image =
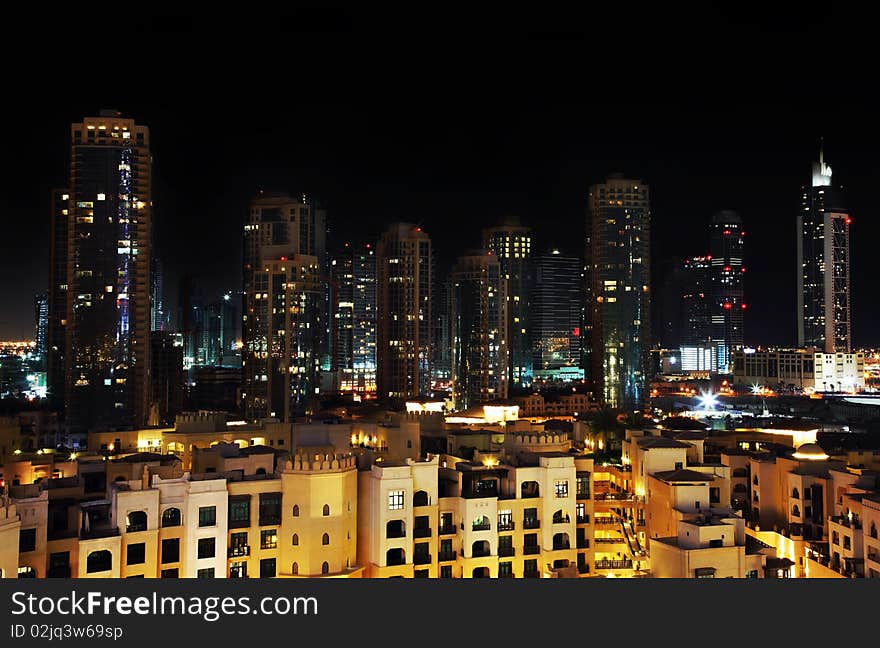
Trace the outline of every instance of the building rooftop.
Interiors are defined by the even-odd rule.
[[[638,437],[636,440],[637,445],[641,448],[647,449],[654,448],[692,448],[691,444],[666,437],[648,436],[644,437]]]
[[[714,481],[714,476],[692,470],[685,469],[655,472],[653,476],[663,481],[671,483],[678,482],[683,482],[706,481],[704,482]]]

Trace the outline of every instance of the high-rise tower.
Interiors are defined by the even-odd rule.
[[[533,287],[530,300],[533,358],[533,366],[536,376],[553,376],[552,372],[563,367],[577,367],[579,363],[581,340],[580,320],[581,312],[581,278],[583,262],[580,258],[564,254],[555,248],[533,257]]]
[[[148,128],[113,111],[100,111],[99,115],[73,124],[67,221],[66,324],[66,417],[72,433],[97,428],[145,425],[147,417],[150,388],[150,355],[151,163]],[[64,254],[56,249],[56,259]]]
[[[270,417],[288,421],[311,412],[319,388],[321,353],[323,338],[324,289],[319,255],[322,251],[324,231],[315,214],[315,205],[305,197],[295,199],[286,194],[261,194],[252,201],[244,231],[244,250],[242,340],[243,407],[245,416],[254,419]]]
[[[650,345],[650,214],[648,186],[639,180],[625,179],[620,173],[608,177],[605,182],[591,187],[589,191],[586,257],[587,287],[585,298],[585,327],[591,334],[590,366],[585,368],[595,396],[608,406],[628,411],[641,409],[647,401],[646,375]]]
[[[508,315],[507,282],[499,258],[489,250],[473,251],[458,259],[452,272],[452,317],[453,323],[452,386],[453,398],[456,409],[463,410],[479,404],[507,397],[508,381],[508,350],[507,339]]]
[[[409,223],[396,223],[386,230],[377,246],[377,301],[378,313],[377,336],[377,396],[382,399],[398,400],[430,395],[431,387],[431,362],[433,354],[433,333],[434,327],[432,305],[434,263],[430,237],[419,226]]]
[[[531,331],[530,304],[532,277],[532,240],[531,229],[521,225],[516,217],[508,217],[495,227],[488,228],[483,230],[483,248],[491,250],[500,263],[502,275],[507,282],[508,350],[508,379],[511,387],[528,387],[532,381],[533,360]]]
[[[828,353],[851,351],[850,250],[850,231],[851,217],[844,205],[842,193],[832,185],[832,169],[824,162],[824,151],[820,148],[819,161],[813,163],[811,184],[803,188],[801,209],[797,219],[797,275],[798,347],[817,347]]]
[[[721,211],[713,216],[710,228],[710,253],[711,299],[709,304],[711,317],[711,344],[714,350],[715,371],[728,374],[731,370],[730,364],[733,350],[742,347],[744,315],[747,306],[744,300],[743,279],[745,268],[743,264],[744,240],[745,234],[741,217],[737,213],[730,211]]]

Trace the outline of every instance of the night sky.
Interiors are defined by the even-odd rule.
[[[708,221],[716,210],[734,209],[743,216],[746,232],[746,343],[787,345],[795,342],[795,220],[801,192],[822,136],[835,184],[842,184],[852,213],[853,332],[855,345],[880,346],[871,264],[880,232],[880,165],[874,41],[849,15],[807,16],[760,7],[734,15],[704,8],[681,13],[596,10],[583,14],[513,15],[305,10],[283,18],[156,18],[132,23],[116,37],[95,37],[90,23],[59,22],[0,46],[7,61],[0,210],[5,225],[0,263],[0,338],[32,337],[34,293],[45,290],[48,272],[48,191],[67,177],[70,123],[109,107],[151,127],[157,252],[165,264],[170,301],[182,273],[192,273],[205,299],[240,286],[241,228],[250,197],[259,189],[310,193],[326,202],[333,240],[372,241],[395,219],[420,223],[432,237],[443,271],[457,252],[480,243],[480,228],[513,213],[535,229],[538,248],[551,244],[582,255],[586,198],[589,186],[617,170],[651,185],[653,261],[708,252]]]

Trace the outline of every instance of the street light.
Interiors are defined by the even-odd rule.
[[[756,383],[752,385],[751,389],[752,393],[756,395],[761,393],[763,388],[762,387],[762,386]]]
[[[703,409],[714,409],[718,404],[717,396],[710,391],[706,392],[701,392],[700,401]]]

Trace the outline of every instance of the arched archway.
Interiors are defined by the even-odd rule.
[[[570,548],[570,544],[569,537],[567,533],[556,533],[553,537],[553,550],[562,550]]]
[[[325,561],[325,562],[322,563],[322,567],[321,571],[322,575],[326,575],[329,574],[329,563]]]
[[[391,566],[404,565],[406,561],[405,558],[405,551],[401,548],[393,548],[386,551],[386,565]]]
[[[112,570],[112,553],[108,550],[98,550],[90,553],[87,557],[87,573],[97,573]]]
[[[413,498],[413,507],[424,506],[428,506],[430,501],[429,496],[427,492],[423,490],[418,490],[420,491],[415,492]]]
[[[128,513],[126,528],[126,532],[129,533],[147,530],[147,514],[143,511],[133,511]]]
[[[328,533],[324,533],[322,537],[322,545],[329,545],[330,543],[330,537]]]
[[[292,516],[295,517],[299,517],[300,513],[300,509],[298,505],[294,505],[292,511]]]
[[[293,562],[291,572],[294,575],[298,575],[298,564],[297,562]]]
[[[473,569],[472,574],[472,578],[490,578],[490,571],[488,567],[478,567]]]
[[[299,539],[298,534],[294,533],[292,537],[292,545],[295,546],[299,546]]]
[[[540,488],[538,482],[534,481],[524,481],[521,485],[521,498],[536,498],[540,496]]]
[[[405,523],[403,520],[389,520],[386,524],[386,538],[402,538],[406,536]]]
[[[161,523],[162,527],[172,527],[181,525],[181,510],[175,507],[166,508],[162,515],[162,519]]]
[[[326,516],[330,516],[330,508],[329,504],[325,504],[323,507],[322,511],[322,515],[326,517]]]
[[[479,540],[472,543],[472,557],[483,557],[491,555],[491,547],[489,542],[485,540]]]

